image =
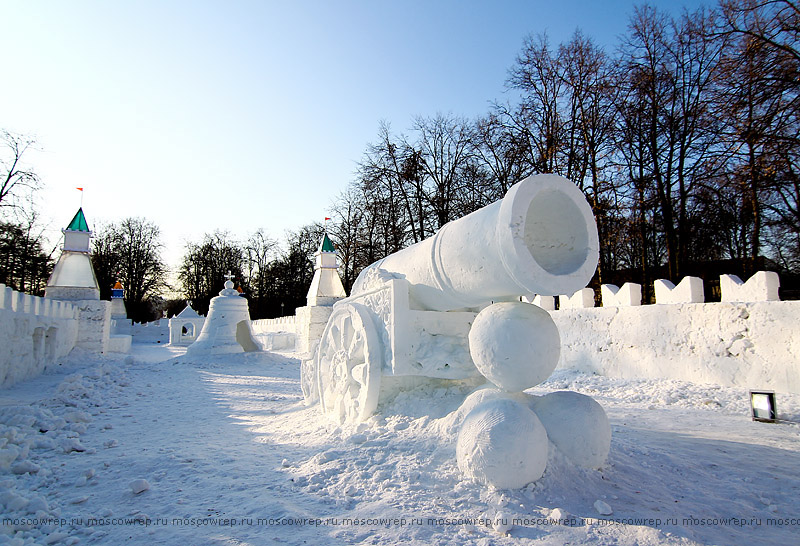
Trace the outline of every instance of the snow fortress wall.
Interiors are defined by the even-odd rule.
[[[304,306],[296,309],[296,315],[270,319],[264,319],[252,321],[252,329],[256,338],[262,345],[265,350],[293,350],[301,355],[309,354],[316,348],[316,344],[321,337],[328,319],[332,311],[332,307],[322,306]]]
[[[0,283],[0,387],[7,387],[17,382],[40,374],[55,364],[58,359],[69,353],[76,344],[79,332],[78,307],[73,304],[78,302],[68,302],[36,297],[17,292]]]
[[[766,389],[800,394],[800,301],[760,301],[756,302],[692,303],[623,307],[573,308],[550,312],[560,331],[562,344],[559,368],[570,368],[611,377],[651,379],[664,378],[752,389]]]
[[[260,319],[252,321],[251,324],[255,335],[283,332],[292,333],[296,333],[296,316],[292,315],[271,319]]]
[[[255,338],[261,346],[262,349],[268,351],[289,351],[295,349],[297,345],[298,319],[297,315],[268,319],[262,319],[251,321],[251,327]]]

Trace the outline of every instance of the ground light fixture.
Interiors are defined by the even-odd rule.
[[[777,414],[775,396],[774,391],[750,391],[750,402],[752,415],[752,419],[756,421],[773,423],[777,421]]]

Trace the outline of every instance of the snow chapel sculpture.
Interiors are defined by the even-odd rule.
[[[188,301],[186,307],[178,314],[169,320],[170,340],[169,344],[173,346],[187,346],[192,344],[197,338],[202,330],[205,321],[205,317],[201,316],[191,307],[191,303]]]
[[[587,285],[596,268],[599,246],[596,226],[589,206],[580,190],[570,181],[555,175],[532,176],[512,187],[503,199],[442,227],[434,236],[372,264],[360,274],[349,297],[335,304],[313,360],[303,362],[302,384],[307,403],[320,402],[323,412],[339,422],[365,420],[377,409],[379,397],[429,381],[444,379],[476,384],[487,381],[495,383],[476,392],[465,401],[457,452],[459,466],[466,475],[495,487],[520,487],[540,477],[546,464],[548,439],[579,465],[597,466],[605,460],[610,442],[610,428],[602,408],[590,398],[574,393],[555,393],[537,399],[521,392],[547,379],[558,362],[560,343],[556,327],[547,311],[518,301],[521,294],[557,295],[573,292]],[[571,425],[560,432],[554,414],[561,414]],[[596,429],[597,433],[583,431],[582,425]]]

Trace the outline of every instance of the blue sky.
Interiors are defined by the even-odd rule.
[[[37,137],[39,149],[27,158],[45,184],[37,205],[54,246],[81,201],[77,186],[85,187],[83,208],[91,225],[139,215],[160,225],[170,266],[177,266],[184,244],[218,228],[242,239],[260,227],[279,240],[286,232],[330,215],[331,204],[354,177],[356,165],[384,119],[397,132],[406,132],[414,116],[449,112],[472,118],[487,112],[492,100],[505,100],[505,80],[526,35],[547,32],[553,44],[568,40],[577,27],[612,51],[637,2],[624,0],[570,1],[326,1],[22,1],[0,0],[2,68],[0,90],[0,128]],[[681,6],[697,7],[703,0],[657,1],[650,3],[678,14]]]

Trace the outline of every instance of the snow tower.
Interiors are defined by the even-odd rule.
[[[99,286],[92,266],[90,254],[90,240],[92,233],[89,228],[82,209],[80,207],[67,228],[62,230],[64,237],[62,253],[48,281],[45,291],[45,296],[52,299],[73,301],[82,300],[100,300]]]
[[[338,273],[337,257],[334,247],[326,232],[323,237],[318,250],[315,255],[316,259],[315,271],[310,288],[307,295],[307,303],[308,307],[321,306],[331,306],[338,300],[346,297],[346,293]]]

